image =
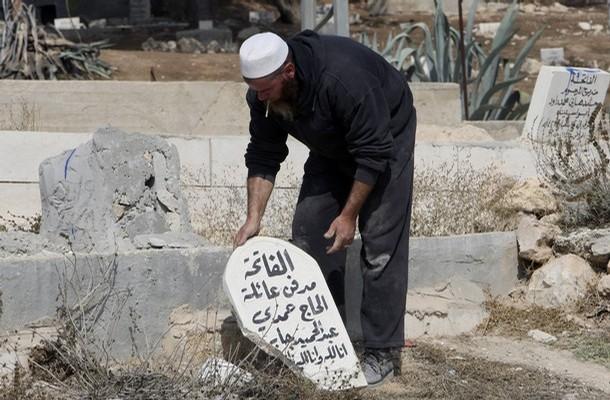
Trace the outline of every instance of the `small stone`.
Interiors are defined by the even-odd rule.
[[[246,385],[254,379],[253,375],[248,372],[229,362],[219,358],[208,358],[202,366],[200,370],[200,379],[206,384],[217,387],[223,386],[224,387],[242,387]]]
[[[606,275],[602,277],[598,283],[597,288],[598,293],[603,297],[610,298],[610,275]]]
[[[604,29],[604,26],[600,24],[596,24],[591,26],[592,30],[597,33],[601,33]]]
[[[540,70],[542,66],[541,62],[535,59],[531,58],[526,58],[526,59],[521,68],[521,71],[527,73],[525,74],[533,75],[537,74]]]
[[[177,45],[176,41],[171,40],[167,42],[167,46],[169,51],[171,52],[175,52],[177,49]]]
[[[531,3],[529,4],[525,4],[521,6],[521,10],[525,13],[535,13],[537,8],[535,4],[531,4]]]
[[[592,26],[591,23],[587,22],[579,22],[578,25],[579,28],[585,31],[589,31],[592,30]]]
[[[220,52],[221,45],[220,47],[220,45],[217,41],[213,40],[209,42],[207,46],[207,53],[216,53]]]
[[[149,245],[153,248],[162,248],[166,246],[166,242],[162,239],[157,237],[150,237],[148,240]]]
[[[556,337],[545,332],[540,330],[535,329],[528,332],[528,336],[535,340],[535,341],[546,344],[551,344],[557,341]]]

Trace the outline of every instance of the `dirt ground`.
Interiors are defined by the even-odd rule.
[[[575,66],[599,67],[603,69],[610,69],[610,41],[606,30],[608,22],[608,8],[602,5],[582,8],[571,8],[569,12],[549,11],[545,13],[520,13],[518,20],[519,30],[515,39],[504,54],[509,59],[515,56],[531,34],[546,25],[544,33],[531,52],[529,56],[539,60],[540,48],[563,47],[568,61]],[[240,81],[238,56],[234,54],[181,54],[154,52],[144,52],[137,50],[104,50],[101,57],[116,67],[113,79],[119,80],[168,81],[216,80]],[[409,13],[398,15],[375,17],[369,17],[360,3],[351,3],[351,12],[361,14],[361,23],[350,25],[353,34],[378,32],[379,38],[385,38],[390,31],[398,33],[400,23],[424,21],[431,25],[433,15],[423,13]],[[255,0],[231,0],[219,9],[220,19],[230,16],[235,19],[244,21],[248,9],[265,9]],[[503,12],[486,12],[477,13],[476,22],[492,22],[502,19]],[[604,25],[604,33],[585,32],[577,26],[580,21]],[[276,23],[271,28],[285,35],[296,32],[299,27]],[[528,76],[519,84],[519,88],[531,94],[535,82],[535,76]],[[450,17],[451,25],[457,27],[457,17]],[[489,44],[489,40],[481,37],[479,42]]]
[[[528,311],[522,315],[510,314],[506,319],[499,318],[474,335],[449,339],[416,341],[415,346],[404,351],[402,374],[378,389],[362,391],[340,397],[347,399],[548,399],[610,399],[610,328],[608,315],[603,324],[586,327],[566,323],[560,316],[552,320],[539,319]],[[530,35],[545,25],[545,32],[529,56],[538,59],[540,48],[563,47],[570,65],[610,69],[610,39],[606,30],[608,22],[608,10],[605,6],[572,9],[568,12],[549,11],[545,14],[520,13],[518,37],[504,55],[509,59],[515,56]],[[113,80],[165,81],[229,80],[240,81],[238,56],[234,54],[182,54],[110,49],[102,52],[102,58],[116,67]],[[431,23],[433,15],[417,13],[372,18],[367,16],[361,5],[352,3],[352,11],[361,14],[361,23],[351,26],[352,32],[376,32],[383,38],[391,31],[398,32],[400,23],[422,21]],[[253,0],[231,0],[219,12],[222,18],[246,18],[244,4],[254,9],[264,8]],[[527,337],[527,329],[541,329],[557,336],[559,340],[553,345],[540,344]],[[579,22],[604,25],[604,33],[585,32],[577,26]],[[477,22],[500,21],[502,13],[482,12],[477,15]],[[520,84],[520,88],[531,93],[536,76],[529,76]],[[298,28],[280,24],[273,29],[285,34],[295,33]],[[450,23],[457,27],[457,18],[451,16]],[[489,39],[480,38],[482,43]]]

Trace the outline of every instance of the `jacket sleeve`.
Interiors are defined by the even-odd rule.
[[[374,86],[354,94],[344,92],[343,96],[335,99],[337,117],[342,121],[346,134],[347,150],[353,156],[357,166],[354,179],[372,185],[376,183],[378,177],[386,168],[393,155],[393,137],[390,131],[390,110],[382,90],[379,86]]]
[[[248,170],[248,177],[259,176],[274,183],[276,175],[280,168],[280,164],[284,161],[288,154],[288,148],[286,144],[287,134],[271,117],[264,116],[266,111],[264,105],[257,99],[255,91],[249,90],[246,97],[250,110],[250,114],[251,118],[249,127],[250,135],[250,140],[245,155],[245,163]]]

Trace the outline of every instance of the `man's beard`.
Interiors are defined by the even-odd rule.
[[[269,105],[270,110],[280,115],[284,120],[293,121],[297,114],[298,87],[298,83],[296,79],[293,79],[286,82],[283,87],[280,99],[274,102],[270,102]]]

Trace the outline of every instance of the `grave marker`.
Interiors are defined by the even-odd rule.
[[[562,65],[567,63],[565,59],[564,48],[541,48],[540,51],[540,56],[542,64],[547,65]]]
[[[610,81],[610,74],[602,70],[570,67],[554,67],[544,66],[539,73],[531,100],[523,133],[532,140],[549,140],[555,137],[569,137],[576,141],[587,138],[589,131],[589,120],[593,111],[599,104],[604,102]]]
[[[224,288],[232,304],[243,333],[268,353],[278,356],[292,369],[313,381],[319,388],[329,390],[342,390],[367,385],[357,357],[339,313],[319,267],[313,258],[292,244],[278,239],[263,237],[255,237],[235,250],[228,261],[224,275]]]

